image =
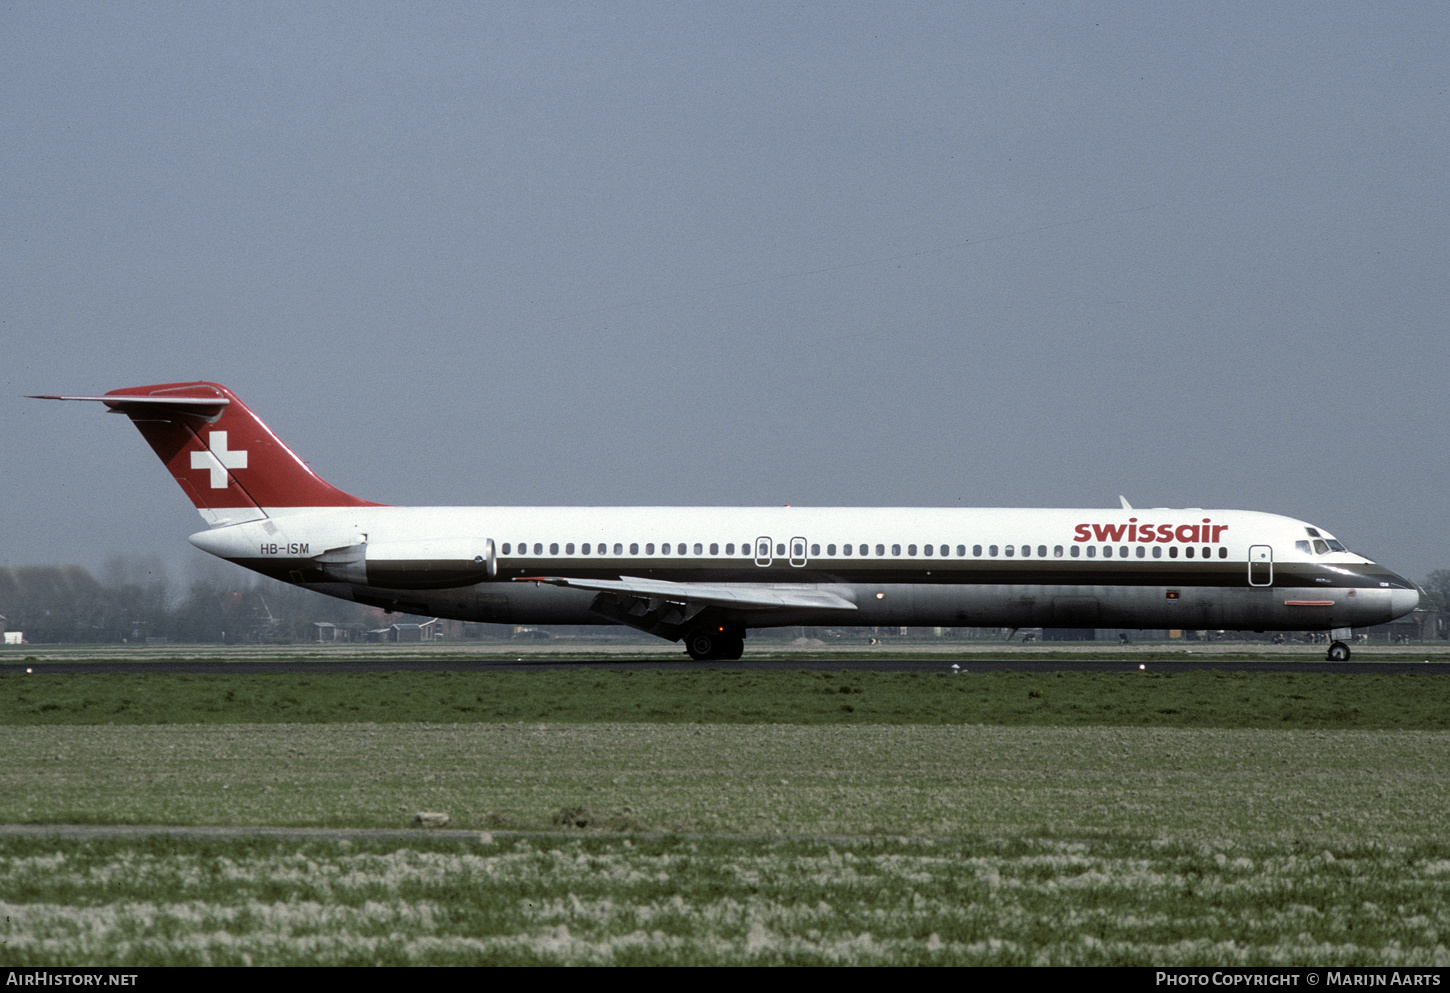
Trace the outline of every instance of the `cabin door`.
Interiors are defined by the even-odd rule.
[[[1248,578],[1250,586],[1265,587],[1272,585],[1273,579],[1272,547],[1267,545],[1254,545],[1249,549]]]

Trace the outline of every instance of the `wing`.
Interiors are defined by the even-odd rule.
[[[624,576],[619,580],[593,580],[562,577],[519,577],[516,581],[539,582],[565,587],[693,605],[706,605],[742,609],[805,608],[850,611],[857,605],[835,592],[818,586],[779,586],[763,584],[718,584],[684,583]]]
[[[590,611],[606,619],[676,641],[693,627],[706,622],[707,618],[762,611],[801,610],[855,611],[856,605],[836,591],[818,586],[798,585],[684,583],[625,576],[618,580],[597,580],[552,576],[537,576],[517,579],[596,592]]]

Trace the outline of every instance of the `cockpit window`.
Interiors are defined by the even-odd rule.
[[[1347,548],[1341,543],[1328,534],[1316,528],[1306,526],[1305,531],[1314,540],[1313,545],[1314,553],[1325,554],[1329,552],[1348,552]],[[1307,552],[1309,550],[1306,542],[1296,541],[1296,548]]]
[[[1296,550],[1307,555],[1311,553],[1311,548],[1309,540],[1295,540],[1295,546]]]

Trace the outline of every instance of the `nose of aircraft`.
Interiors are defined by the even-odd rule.
[[[1418,589],[1412,586],[1408,588],[1391,589],[1391,612],[1394,617],[1400,617],[1414,610],[1418,604],[1420,596]]]

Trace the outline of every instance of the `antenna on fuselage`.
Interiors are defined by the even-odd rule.
[[[1130,511],[1134,509],[1127,500],[1121,493],[1119,497],[1122,509]]]

